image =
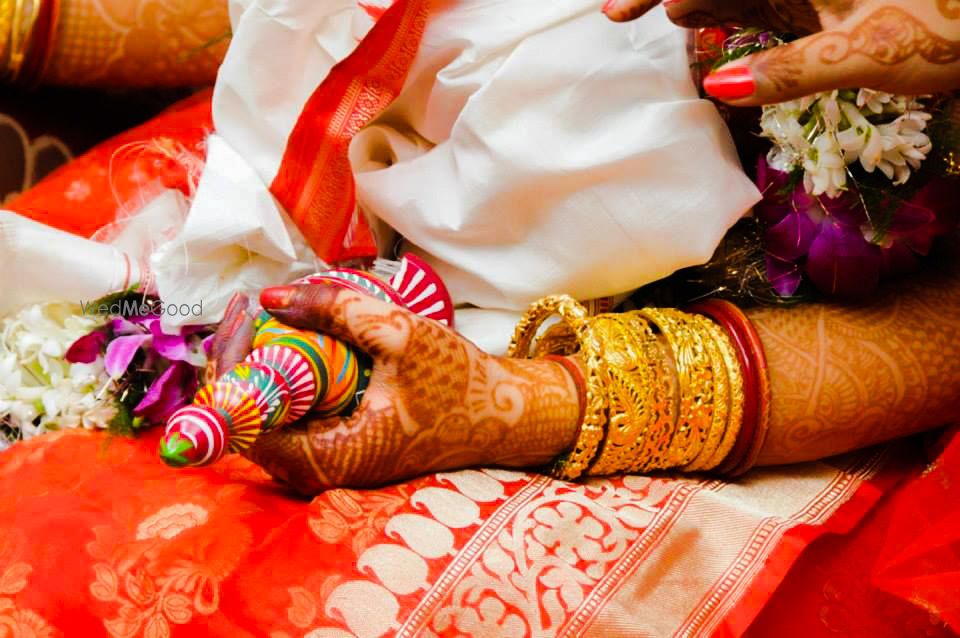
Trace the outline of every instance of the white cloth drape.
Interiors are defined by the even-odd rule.
[[[584,299],[621,293],[708,259],[725,230],[757,201],[760,195],[741,170],[731,140],[714,106],[698,97],[690,75],[685,32],[669,23],[661,8],[628,26],[611,23],[600,13],[597,0],[462,0],[445,3],[431,18],[405,88],[394,104],[355,138],[350,150],[360,207],[369,216],[403,236],[410,247],[427,256],[445,277],[456,303],[492,311],[496,321],[463,314],[461,324],[467,335],[493,351],[503,348],[512,318],[529,302],[545,294],[564,292]],[[162,254],[155,259],[160,293],[166,297],[213,290],[218,255],[248,241],[252,232],[191,236],[191,227],[230,229],[235,215],[273,225],[258,231],[259,251],[274,252],[273,259],[304,260],[302,244],[283,240],[286,222],[267,191],[303,104],[334,63],[346,56],[373,23],[353,0],[239,0],[232,3],[233,40],[215,89],[214,117],[217,139],[232,152],[211,156],[177,251],[168,251],[189,263],[207,263],[194,272],[168,267]],[[240,197],[220,191],[228,185],[221,159],[245,163],[256,180]],[[218,279],[218,302],[203,304],[210,313],[220,313],[229,288],[258,286],[264,278],[252,276],[242,282]],[[250,211],[225,211],[223,201]],[[382,247],[395,247],[386,234]]]

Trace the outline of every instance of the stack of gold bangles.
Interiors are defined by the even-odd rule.
[[[589,316],[584,307],[568,296],[550,296],[532,305],[518,326],[508,354],[519,358],[579,355],[586,373],[576,381],[584,390],[583,417],[574,448],[555,463],[552,474],[559,479],[572,480],[584,475],[645,472],[670,469],[690,472],[715,470],[738,474],[752,466],[763,442],[770,406],[769,384],[760,340],[746,316],[732,304],[714,300],[699,304],[692,312],[650,308],[624,313]],[[555,316],[561,319],[538,336],[547,319]],[[575,373],[580,367],[566,366]]]
[[[0,80],[7,83],[18,82],[32,82],[40,77],[48,61],[50,46],[57,21],[59,5],[58,0],[0,0]]]

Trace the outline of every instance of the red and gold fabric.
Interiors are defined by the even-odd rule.
[[[43,635],[176,636],[540,636],[737,635],[747,628],[807,544],[827,532],[846,532],[903,471],[887,448],[785,470],[755,472],[739,483],[687,478],[633,476],[572,484],[529,473],[484,469],[433,475],[378,490],[331,490],[307,503],[287,495],[257,468],[236,455],[211,468],[174,472],[156,460],[158,430],[135,440],[73,431],[40,436],[0,456],[0,619],[9,626]]]

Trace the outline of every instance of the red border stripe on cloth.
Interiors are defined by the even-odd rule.
[[[272,193],[288,212],[318,256],[330,263],[345,256],[344,243],[355,208],[355,184],[348,156],[349,145],[353,136],[386,108],[400,92],[419,49],[430,5],[429,0],[398,0],[380,19],[352,53],[334,67],[308,100],[291,134],[278,172],[271,186]],[[360,237],[371,237],[362,216]],[[372,255],[372,241],[367,252]],[[349,256],[359,256],[354,249]]]

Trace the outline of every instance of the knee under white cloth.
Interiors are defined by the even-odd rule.
[[[513,320],[528,303],[546,294],[567,293],[583,299],[620,294],[708,259],[726,230],[760,198],[741,168],[729,135],[715,107],[699,98],[690,74],[686,32],[670,24],[661,8],[628,25],[610,23],[600,12],[598,0],[464,0],[447,2],[432,15],[404,89],[389,109],[354,138],[350,151],[360,209],[380,227],[382,249],[393,251],[392,231],[437,267],[461,309],[458,319],[462,332],[491,352],[504,349]],[[234,38],[219,75],[214,98],[215,145],[183,233],[153,260],[160,294],[169,302],[204,299],[208,319],[217,320],[232,289],[271,285],[281,268],[261,272],[254,266],[229,280],[217,276],[217,260],[237,246],[300,266],[311,261],[302,240],[288,238],[289,223],[266,190],[277,172],[287,139],[306,100],[334,64],[348,55],[373,22],[355,0],[235,0],[231,7]],[[236,163],[254,180],[240,191],[224,176],[237,173]],[[247,224],[241,232],[210,233],[218,225],[228,230],[237,216]]]

